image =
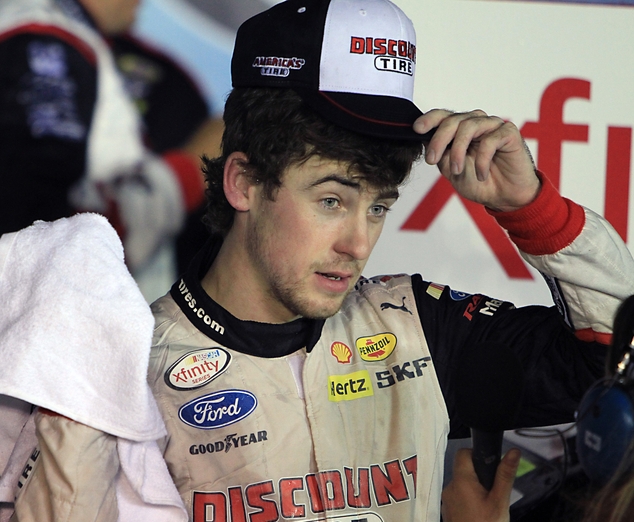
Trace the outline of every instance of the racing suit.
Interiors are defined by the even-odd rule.
[[[438,520],[446,437],[469,435],[456,413],[456,371],[462,352],[482,343],[501,343],[514,352],[524,369],[526,379],[521,407],[512,427],[545,425],[571,421],[580,396],[602,372],[603,348],[593,340],[607,340],[616,303],[634,290],[634,268],[630,254],[608,224],[597,215],[560,197],[547,182],[535,203],[515,213],[495,214],[522,249],[527,260],[546,275],[559,308],[534,306],[517,309],[511,304],[482,295],[469,295],[423,279],[420,275],[400,275],[361,279],[336,315],[322,322],[301,318],[280,326],[238,320],[212,301],[199,284],[221,245],[212,241],[167,295],[152,305],[157,322],[148,378],[170,433],[165,443],[165,459],[193,522],[303,520],[367,521]]]
[[[3,115],[0,121],[0,185],[0,233],[16,231],[39,219],[49,221],[69,216],[78,211],[91,211],[106,215],[122,236],[129,268],[137,278],[155,260],[155,256],[180,229],[187,211],[197,207],[202,199],[203,187],[196,159],[173,149],[159,156],[149,152],[142,142],[142,131],[136,110],[124,89],[110,49],[88,14],[77,0],[5,0],[0,5],[0,106]]]
[[[338,313],[326,320],[299,319],[285,324],[266,324],[238,320],[212,300],[203,290],[200,282],[221,246],[219,239],[211,240],[168,294],[152,305],[156,323],[148,377],[169,434],[162,444],[169,471],[193,522],[303,520],[378,521],[439,521],[444,458],[447,437],[468,436],[468,429],[456,413],[456,371],[462,355],[473,346],[500,343],[515,353],[525,372],[524,394],[513,426],[533,426],[571,421],[581,395],[602,373],[605,343],[609,341],[614,312],[620,301],[634,292],[634,259],[613,229],[600,216],[560,197],[550,183],[546,182],[534,203],[513,213],[493,213],[532,264],[547,277],[557,307],[515,307],[511,304],[479,294],[469,295],[423,279],[420,275],[398,275],[361,279]],[[37,503],[43,483],[32,479],[46,469],[35,461],[16,501],[16,515],[30,502],[39,505],[37,521],[52,520],[45,506]],[[65,443],[90,446],[98,434],[88,441],[76,430]],[[93,499],[96,513],[111,512],[107,498]],[[98,517],[78,510],[75,521]],[[74,489],[80,502],[85,495],[79,481]],[[117,471],[103,466],[106,477]],[[52,422],[43,414],[44,428]],[[65,470],[63,461],[54,469]]]

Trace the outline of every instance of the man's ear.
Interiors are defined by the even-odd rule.
[[[223,188],[228,202],[238,211],[246,211],[250,210],[252,193],[248,190],[254,186],[247,172],[248,158],[243,152],[233,152],[227,159],[224,167]]]

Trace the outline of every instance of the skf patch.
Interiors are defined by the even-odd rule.
[[[362,359],[370,362],[383,360],[390,356],[396,347],[397,341],[396,336],[391,333],[383,333],[368,337],[362,337],[356,340],[356,346]]]
[[[408,361],[401,364],[395,364],[388,370],[376,372],[377,383],[379,389],[390,387],[396,384],[396,383],[422,376],[423,374],[423,368],[428,367],[427,362],[431,361],[431,357],[427,356],[413,361]]]
[[[374,395],[369,373],[367,370],[363,370],[344,375],[333,375],[329,376],[329,400],[333,402],[338,402],[344,400],[353,400]]]
[[[339,363],[346,364],[350,363],[351,358],[352,354],[351,349],[345,344],[341,342],[337,341],[332,343],[331,348],[331,354],[336,358]]]
[[[199,388],[207,384],[220,375],[228,368],[231,360],[230,354],[222,348],[217,347],[215,348],[208,348],[190,352],[179,359],[166,371],[164,378],[167,385],[174,389],[181,390],[189,390]]]
[[[427,293],[436,299],[439,300],[445,287],[446,286],[434,283],[430,283],[426,291],[426,293]]]
[[[260,68],[260,74],[264,76],[287,77],[289,76],[291,70],[298,70],[302,68],[305,63],[305,59],[293,57],[291,58],[279,57],[256,57],[252,65],[255,68]]]

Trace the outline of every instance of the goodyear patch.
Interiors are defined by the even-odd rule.
[[[331,375],[328,380],[329,400],[335,402],[346,400],[353,400],[374,395],[369,373],[367,370],[363,370],[343,375]]]
[[[357,338],[356,343],[356,347],[362,359],[369,362],[380,361],[385,359],[390,356],[396,347],[397,341],[396,336],[391,333],[382,333],[373,336]]]

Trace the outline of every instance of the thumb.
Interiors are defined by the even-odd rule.
[[[497,469],[493,487],[491,493],[493,495],[499,498],[508,499],[510,496],[513,486],[517,470],[519,465],[521,454],[520,449],[514,448],[508,451],[502,459]]]

